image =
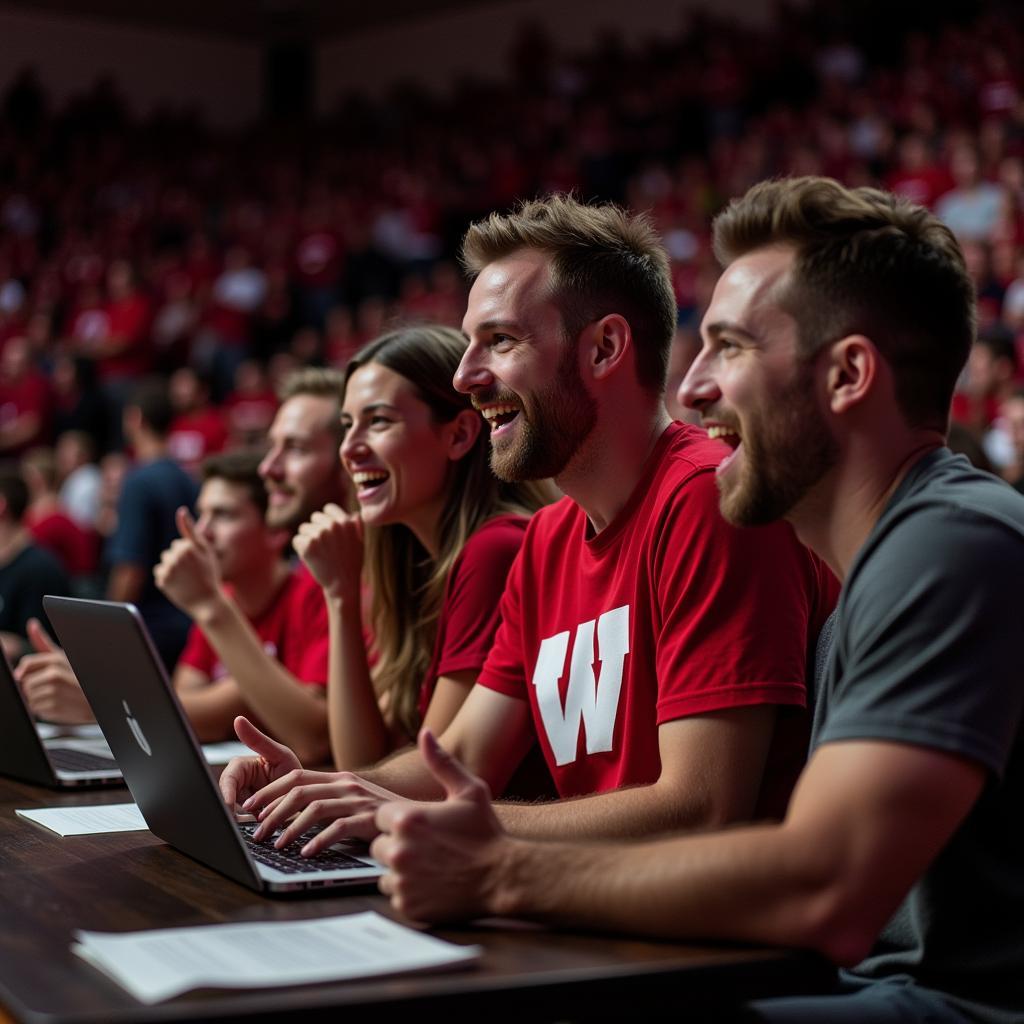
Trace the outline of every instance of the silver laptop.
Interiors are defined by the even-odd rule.
[[[0,774],[51,788],[73,788],[117,785],[123,783],[121,771],[103,741],[80,736],[57,736],[43,740],[27,707],[5,656],[0,651],[0,720],[3,724],[0,745]]]
[[[251,888],[271,892],[369,884],[383,873],[384,868],[365,854],[365,845],[349,843],[338,844],[310,859],[298,854],[306,836],[281,852],[268,843],[254,843],[249,835],[253,827],[238,823],[225,804],[137,609],[133,605],[46,596],[43,603],[135,800],[152,832],[185,854]]]

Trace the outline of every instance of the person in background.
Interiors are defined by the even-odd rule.
[[[136,463],[124,479],[117,505],[117,524],[105,552],[110,569],[106,595],[109,600],[135,603],[147,624],[155,645],[168,669],[172,669],[183,646],[190,625],[187,617],[160,593],[151,576],[162,552],[177,535],[176,514],[179,507],[193,508],[198,488],[196,481],[167,454],[167,435],[171,420],[171,408],[165,384],[153,378],[138,384],[126,404],[123,415],[123,432],[134,453]]]
[[[30,623],[43,616],[42,597],[47,594],[66,595],[70,594],[70,581],[56,556],[36,544],[24,522],[29,496],[28,488],[16,467],[11,464],[0,464],[0,641],[4,654],[12,664],[17,662],[28,648],[27,641],[31,634]]]
[[[303,585],[303,571],[282,558],[291,533],[266,525],[267,492],[258,472],[259,454],[238,452],[212,456],[202,465],[203,482],[197,502],[198,521],[193,522],[186,508],[178,511],[179,536],[164,553],[153,575],[162,592],[192,618],[193,624],[172,678],[180,700],[202,742],[231,739],[233,719],[241,713],[254,716],[271,734],[295,744],[310,761],[322,752],[323,690],[327,680],[327,648],[324,642],[323,599],[315,588]]]
[[[77,524],[62,507],[57,490],[57,469],[53,449],[40,447],[29,451],[21,459],[21,471],[29,492],[29,504],[25,514],[24,521],[36,543],[56,555],[71,579],[76,582],[92,576],[96,572],[98,551],[94,536]]]

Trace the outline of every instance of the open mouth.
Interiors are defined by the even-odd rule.
[[[731,453],[717,466],[716,473],[722,473],[735,459],[742,445],[742,439],[739,433],[735,428],[719,424],[708,426],[707,431],[709,438],[722,441],[732,449]]]
[[[374,470],[370,471],[360,471],[352,473],[352,480],[356,487],[356,496],[359,501],[367,500],[377,493],[389,478],[390,474],[382,470]]]
[[[498,404],[483,408],[479,410],[490,427],[492,438],[501,434],[518,416],[521,410],[518,406],[507,404]]]

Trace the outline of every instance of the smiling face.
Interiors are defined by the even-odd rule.
[[[472,285],[463,328],[471,341],[455,377],[455,388],[471,395],[474,406],[481,411],[490,428],[491,464],[495,474],[506,481],[557,477],[579,451],[596,424],[597,408],[581,377],[577,339],[566,339],[562,316],[551,295],[549,260],[543,253],[525,251],[487,265]]]
[[[734,261],[721,277],[702,325],[703,347],[679,389],[679,402],[699,411],[710,436],[724,441],[734,450],[717,468],[722,516],[738,526],[762,525],[784,517],[838,460],[838,446],[815,400],[815,365],[798,355],[797,322],[778,305],[777,297],[794,262],[792,249],[770,248],[755,251]]]
[[[267,524],[274,528],[294,529],[327,503],[343,501],[345,491],[344,477],[338,461],[335,423],[337,412],[336,400],[322,395],[298,394],[281,404],[268,433],[270,448],[258,468],[268,490]]]
[[[381,364],[370,362],[356,369],[348,379],[341,416],[345,434],[340,451],[342,462],[353,482],[364,523],[375,526],[401,523],[411,528],[429,549],[435,546],[437,523],[444,505],[454,452],[452,442],[458,424],[437,422],[429,406],[418,396],[414,385],[403,376]]]
[[[254,571],[277,559],[284,544],[284,538],[266,525],[261,511],[252,498],[247,485],[213,477],[204,483],[197,500],[197,531],[213,549],[222,577],[227,582],[243,581]]]

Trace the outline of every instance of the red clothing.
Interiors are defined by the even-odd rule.
[[[106,307],[109,334],[124,341],[127,345],[118,354],[99,359],[97,369],[102,379],[142,375],[148,370],[150,363],[149,338],[148,334],[151,316],[151,310],[148,298],[142,294],[136,293],[121,300],[110,302]]]
[[[28,414],[37,414],[38,426],[36,433],[15,447],[8,448],[3,454],[8,457],[18,455],[37,445],[45,443],[51,438],[53,407],[53,391],[49,380],[42,372],[32,369],[17,383],[0,382],[0,424],[7,425]]]
[[[167,439],[168,452],[172,458],[187,469],[195,471],[206,457],[223,450],[227,441],[227,431],[222,413],[214,407],[206,408],[177,416],[172,422]]]
[[[660,774],[658,725],[682,717],[755,704],[805,706],[805,681],[819,630],[834,605],[839,585],[784,524],[743,530],[726,525],[719,512],[713,469],[728,450],[697,428],[673,423],[661,437],[632,496],[614,522],[593,538],[583,509],[567,498],[533,516],[501,604],[502,621],[479,684],[530,703],[539,742],[561,797],[655,782]],[[777,725],[759,812],[779,812],[803,759],[806,736],[804,716],[782,714]]]
[[[508,514],[495,517],[482,525],[467,541],[449,573],[430,666],[422,684],[419,702],[420,716],[425,717],[439,677],[467,671],[477,671],[484,665],[500,621],[499,605],[509,571],[522,544],[528,519]]]
[[[328,665],[328,632],[326,606],[321,589],[304,565],[299,565],[291,572],[282,588],[265,611],[251,622],[267,653],[276,659],[301,682],[318,686],[326,686]],[[193,624],[179,661],[208,676],[212,682],[229,675],[216,653],[198,627]]]
[[[55,511],[39,514],[29,509],[23,520],[38,545],[50,551],[57,557],[68,574],[73,577],[87,575],[95,571],[97,560],[97,545],[95,537],[83,529],[63,512]]]

